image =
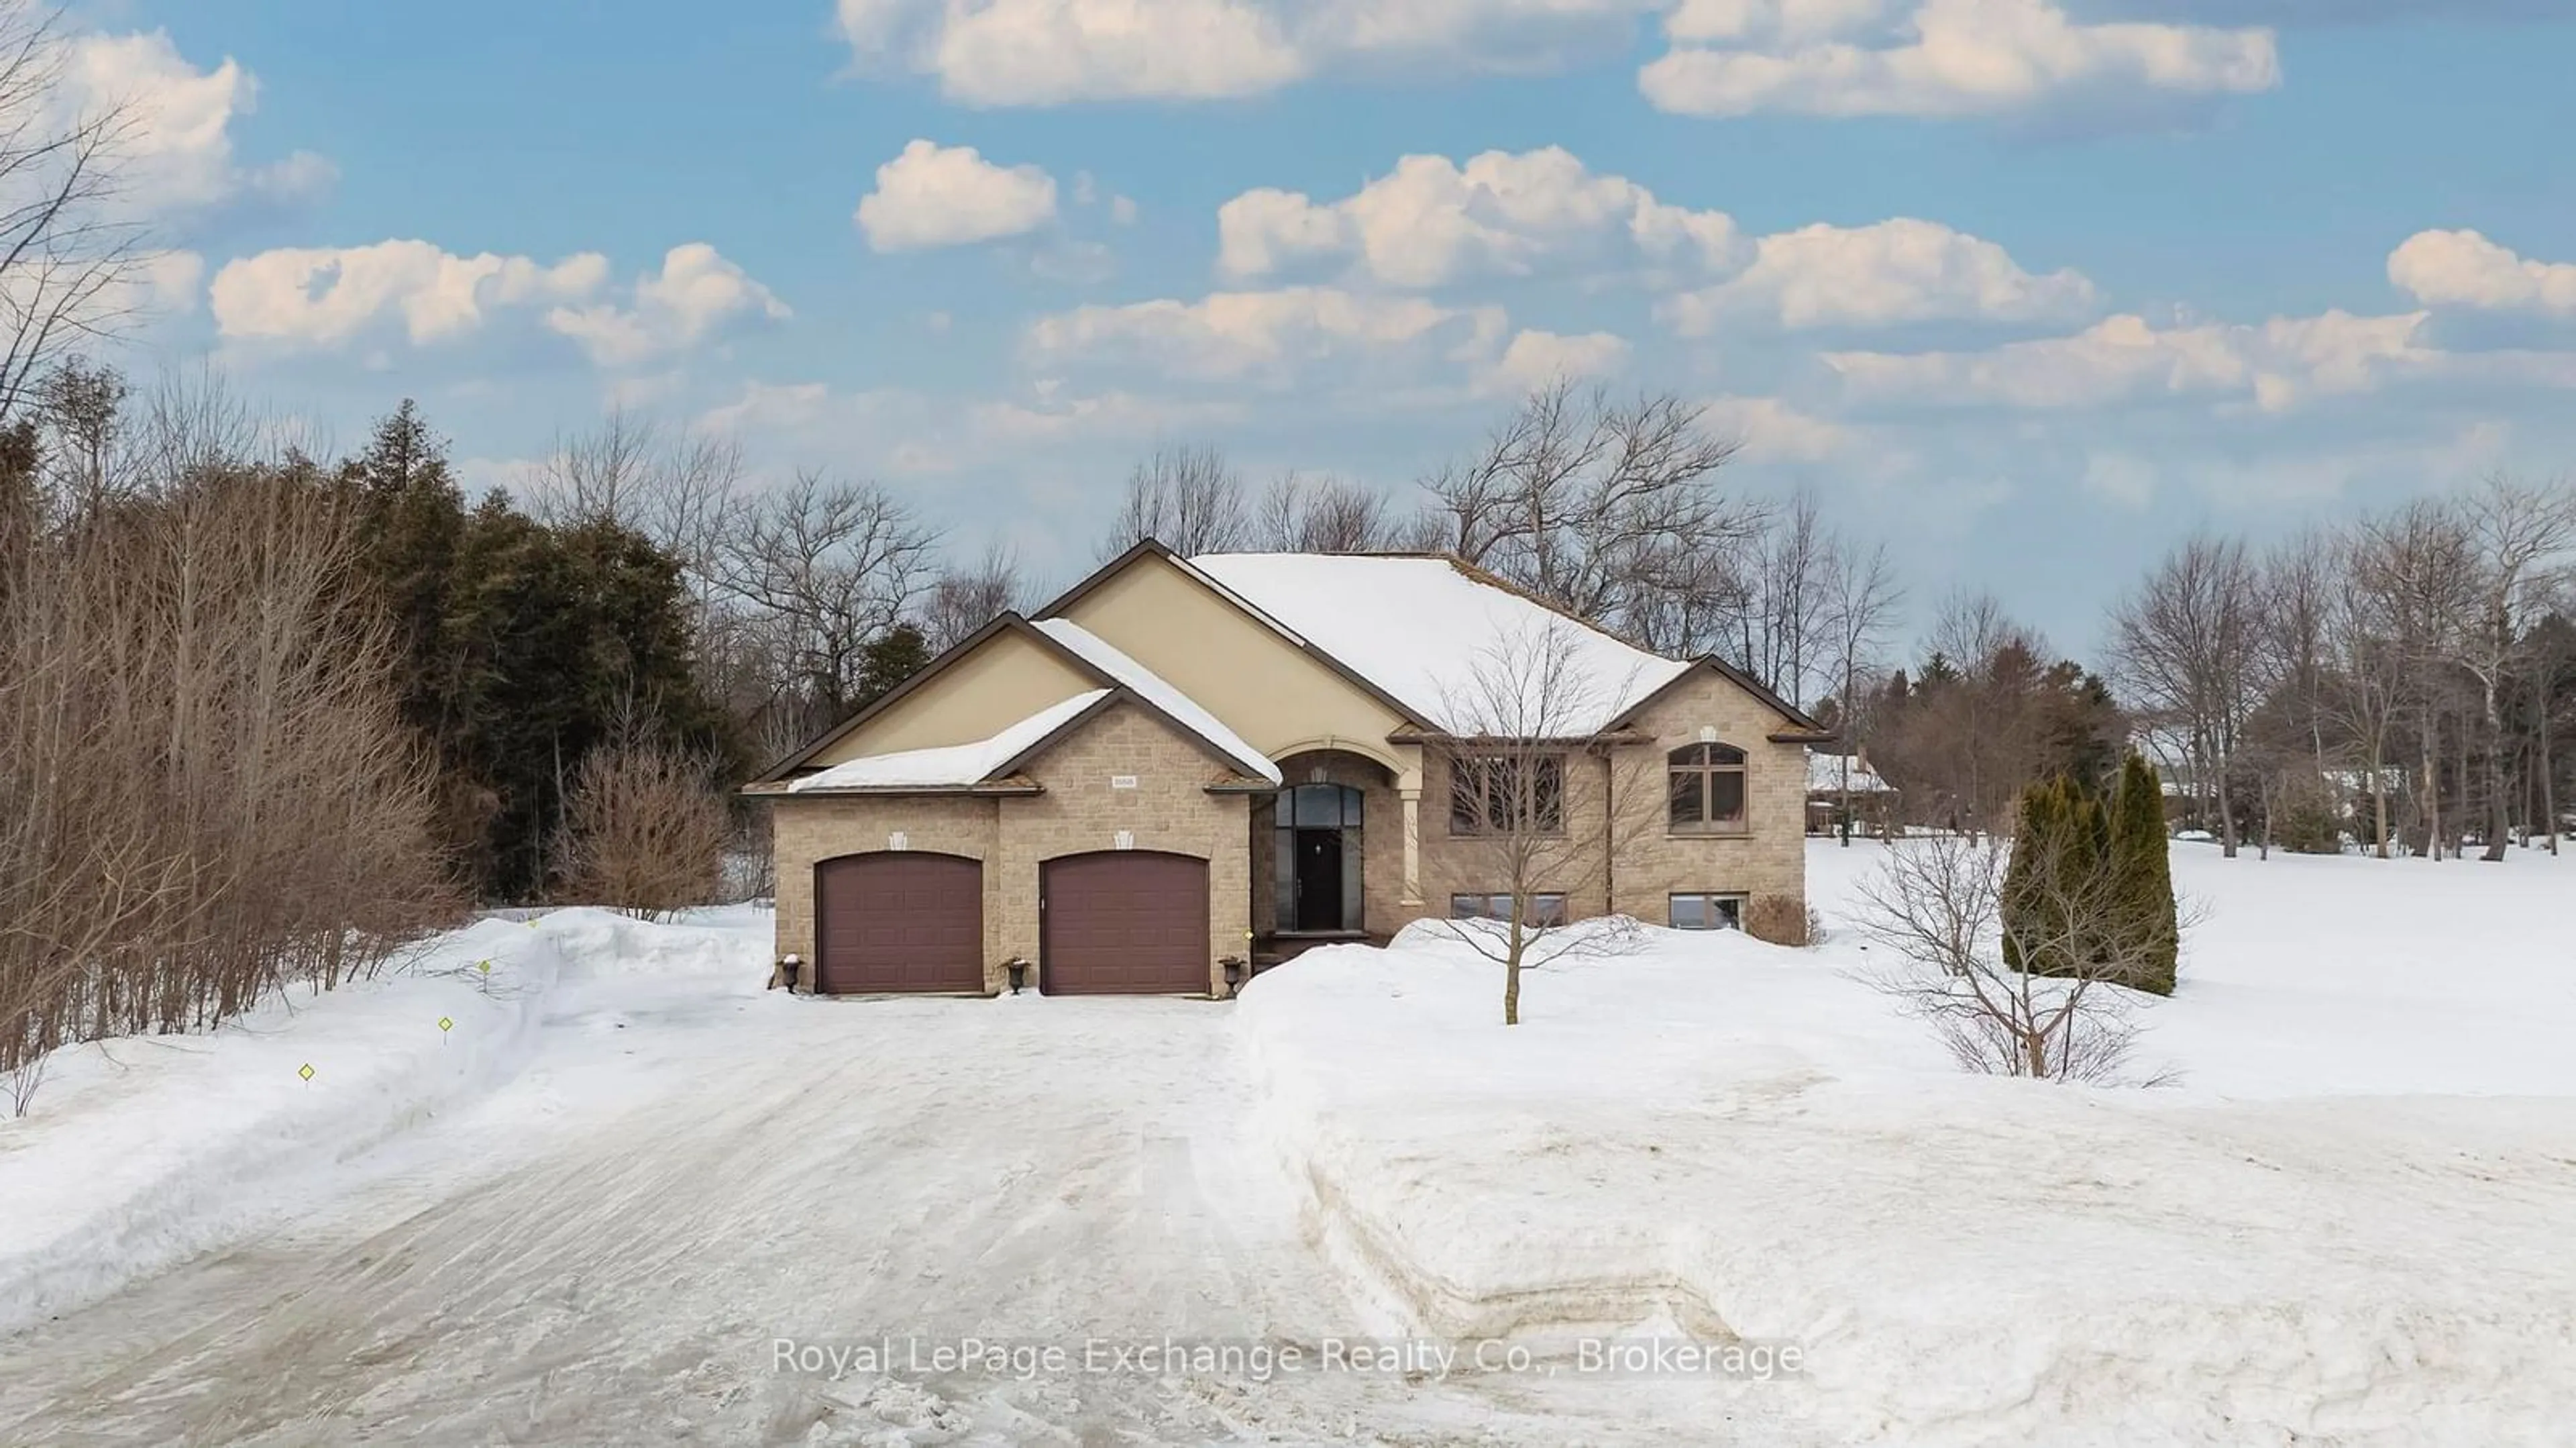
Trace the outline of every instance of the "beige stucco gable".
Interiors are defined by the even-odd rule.
[[[874,715],[823,747],[804,763],[819,769],[863,757],[916,749],[962,745],[989,738],[1044,709],[1101,686],[1054,650],[1015,628],[998,631]]]
[[[1115,572],[1090,584],[1059,613],[1117,647],[1188,695],[1250,744],[1273,759],[1308,749],[1337,748],[1374,759],[1402,776],[1418,774],[1417,751],[1389,746],[1387,736],[1413,722],[1167,557],[1142,551]]]

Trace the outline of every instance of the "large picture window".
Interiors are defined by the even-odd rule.
[[[1746,829],[1746,755],[1743,750],[1721,743],[1700,743],[1672,751],[1669,756],[1669,826],[1675,833],[1735,833]]]
[[[1461,755],[1450,765],[1451,805],[1450,831],[1454,835],[1486,835],[1526,833],[1561,833],[1565,827],[1563,755]]]

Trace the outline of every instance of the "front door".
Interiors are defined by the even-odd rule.
[[[1296,910],[1294,928],[1301,931],[1330,931],[1344,928],[1342,834],[1340,829],[1301,828],[1295,831]]]
[[[1286,787],[1278,793],[1275,811],[1276,930],[1285,933],[1357,932],[1362,928],[1363,796],[1358,788],[1322,782]]]

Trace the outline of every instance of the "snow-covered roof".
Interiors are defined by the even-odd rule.
[[[788,783],[790,792],[867,788],[971,785],[986,780],[993,772],[1104,698],[1111,691],[1100,689],[1080,694],[1035,713],[986,739],[967,744],[903,751],[853,759]]]
[[[1643,652],[1517,593],[1477,579],[1444,557],[1219,553],[1189,560],[1191,567],[1396,699],[1425,722],[1460,733],[1579,735],[1600,730],[1692,666]]]
[[[1276,765],[1192,699],[1127,654],[1069,619],[1037,620],[1034,626],[1199,736],[1249,774],[1277,784],[1282,777]]]
[[[1844,767],[1847,759],[1849,766],[1849,787],[1853,793],[1894,793],[1893,787],[1858,755],[1846,756],[1811,749],[1807,751],[1807,788],[1810,793],[1839,792],[1844,786]]]

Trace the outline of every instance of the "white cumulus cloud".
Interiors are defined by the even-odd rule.
[[[1490,352],[1501,340],[1507,322],[1499,307],[1449,308],[1418,298],[1375,298],[1323,286],[1217,293],[1196,302],[1164,299],[1124,305],[1092,305],[1040,318],[1027,331],[1023,350],[1040,364],[1123,361],[1184,379],[1269,381],[1284,384],[1301,368],[1344,358],[1409,353],[1464,357]]]
[[[211,69],[200,69],[184,57],[165,31],[124,35],[84,34],[66,40],[61,58],[65,115],[100,115],[115,107],[123,111],[116,161],[122,197],[147,214],[161,215],[208,207],[246,195],[296,200],[328,189],[338,173],[328,160],[303,151],[268,166],[244,167],[235,156],[232,122],[255,109],[258,87],[254,78],[229,56]]]
[[[1661,110],[1724,117],[1774,111],[1832,116],[1887,115],[1943,117],[2002,113],[2103,92],[2202,95],[2260,92],[2280,84],[2275,36],[2267,29],[2128,22],[2080,23],[2053,0],[1927,0],[1909,11],[1890,0],[1687,0],[1666,22],[1674,49],[1640,71],[1640,89]]]
[[[1117,369],[1193,386],[1232,385],[1283,391],[1302,387],[1344,391],[1463,387],[1479,391],[1513,390],[1560,376],[1600,375],[1624,364],[1627,344],[1606,334],[1566,335],[1513,328],[1503,308],[1490,305],[1448,307],[1422,297],[1371,295],[1330,286],[1213,293],[1195,302],[1165,299],[1118,306],[1092,305],[1040,318],[1028,327],[1022,341],[1023,359],[1045,377],[1073,369]]]
[[[1702,419],[1712,433],[1741,441],[1747,461],[1820,462],[1836,456],[1852,439],[1845,427],[1799,409],[1778,398],[1726,395],[1709,399],[1703,404]]]
[[[2576,316],[2576,263],[2550,263],[2527,259],[2473,230],[2426,230],[2404,241],[2388,258],[2387,269],[2391,282],[2430,307],[2454,306],[2496,311],[2528,311],[2557,316]]]
[[[1057,216],[1057,183],[1042,169],[1033,165],[1002,166],[985,160],[974,147],[944,147],[925,139],[914,139],[898,156],[877,168],[875,189],[860,201],[854,219],[874,250],[882,252],[961,245],[1024,234],[1048,223]]]
[[[2038,276],[2023,269],[2002,246],[1930,221],[1899,218],[1853,229],[1819,224],[1758,239],[1751,265],[1724,283],[1668,298],[1660,310],[1664,320],[1685,336],[1707,335],[1728,315],[1765,314],[1786,327],[1873,326],[1946,319],[2014,321],[2074,319],[2092,313],[2100,297],[2092,282],[2071,269]]]
[[[546,326],[578,343],[603,367],[627,367],[686,351],[739,323],[787,320],[792,311],[768,289],[706,243],[688,243],[669,250],[659,273],[639,278],[627,303],[602,302],[580,307],[559,306],[547,312]]]
[[[1557,63],[1576,47],[1615,42],[1631,33],[1637,16],[1660,10],[1664,0],[1182,0],[837,0],[838,29],[860,64],[933,76],[948,97],[978,105],[1025,106],[1112,99],[1205,100],[1260,95],[1329,71],[1400,64],[1435,66],[1444,71],[1525,70]]]
[[[2266,412],[2280,412],[2316,396],[2371,391],[2394,375],[2440,367],[2445,356],[2420,340],[2425,312],[2373,317],[2331,311],[2311,318],[2274,318],[2258,325],[2207,323],[2160,328],[2136,315],[2116,315],[2074,336],[2013,343],[1987,351],[1902,354],[1871,352],[1826,353],[1824,360],[1858,396],[1952,404],[1991,403],[2034,409],[2096,407],[2145,397],[2201,395],[2252,402]]]
[[[1299,77],[1306,65],[1272,14],[1244,0],[1000,0],[969,6],[934,0],[839,0],[840,29],[858,57],[937,76],[950,98],[982,105],[1039,105],[1112,98],[1202,99],[1263,93]]]
[[[1736,248],[1735,224],[1723,213],[1665,205],[1645,187],[1623,177],[1594,173],[1561,147],[1521,153],[1486,151],[1461,165],[1439,155],[1408,155],[1348,198],[1319,203],[1304,194],[1264,188],[1240,194],[1219,208],[1220,269],[1232,277],[1259,278],[1314,261],[1348,262],[1361,274],[1388,285],[1431,288],[1473,275],[1523,275],[1576,257],[1607,258],[1624,251],[1656,259],[1686,259],[1698,265],[1723,265]]]
[[[1614,374],[1624,367],[1631,351],[1629,344],[1615,335],[1602,332],[1569,335],[1531,329],[1517,332],[1492,364],[1478,380],[1487,391],[1521,395],[1563,380],[1597,378]]]
[[[1938,319],[2063,320],[2092,315],[2099,301],[2095,286],[2075,270],[2031,274],[1998,244],[1928,221],[1900,218],[1855,229],[1820,225],[1748,241],[1727,213],[1669,204],[1632,179],[1593,171],[1561,147],[1520,153],[1488,151],[1460,163],[1438,155],[1409,155],[1347,197],[1325,200],[1269,187],[1243,192],[1219,207],[1219,270],[1234,279],[1271,279],[1303,269],[1336,268],[1350,281],[1404,289],[1438,288],[1474,278],[1641,267],[1666,286],[1678,277],[1705,284],[1664,299],[1662,320],[1686,336],[1706,335],[1726,316],[1767,316],[1789,328],[1881,325]]]
[[[606,257],[583,252],[550,266],[524,256],[456,256],[422,240],[391,240],[352,248],[280,248],[230,261],[215,275],[209,299],[223,336],[313,347],[334,347],[385,323],[398,322],[404,335],[416,345],[446,340],[478,330],[494,311],[582,298],[598,290],[609,276]]]
[[[611,295],[609,261],[598,253],[580,253],[548,265],[530,257],[486,253],[460,257],[424,240],[402,239],[346,248],[281,248],[230,261],[216,274],[208,293],[219,332],[228,340],[321,351],[393,332],[417,347],[475,335],[501,316],[541,317],[544,327],[575,342],[602,366],[628,366],[685,350],[743,319],[785,319],[789,310],[766,288],[703,242],[672,248],[659,270],[640,277],[623,296]]]

